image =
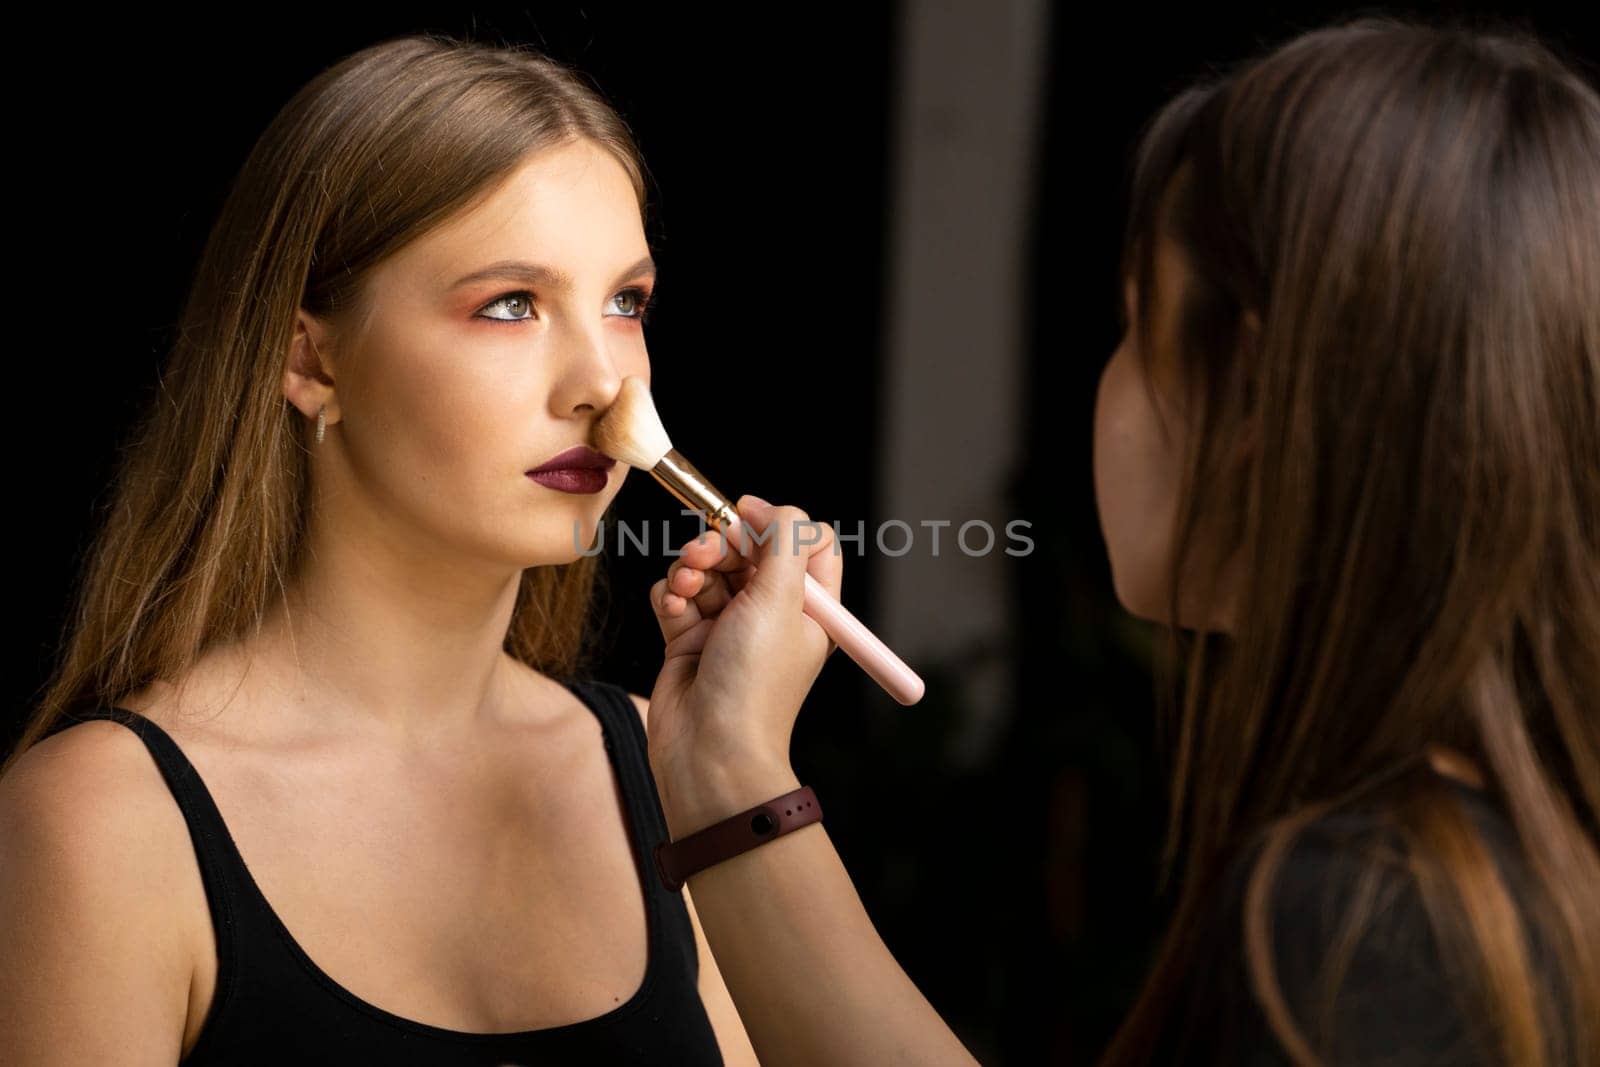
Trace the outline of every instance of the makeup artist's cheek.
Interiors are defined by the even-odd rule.
[[[1110,505],[1119,485],[1118,470],[1127,458],[1126,430],[1128,422],[1126,407],[1126,356],[1120,351],[1112,356],[1101,373],[1097,387],[1093,431],[1093,464],[1097,497],[1101,507],[1101,518],[1104,526],[1111,510]]]
[[[1118,555],[1116,542],[1115,503],[1113,497],[1115,482],[1113,475],[1115,442],[1113,430],[1114,376],[1116,372],[1114,357],[1101,373],[1096,395],[1093,430],[1092,465],[1097,511],[1104,539],[1114,565]]]
[[[1116,594],[1125,609],[1143,617],[1151,610],[1148,585],[1154,570],[1150,557],[1152,524],[1158,521],[1149,493],[1154,480],[1142,386],[1133,357],[1126,348],[1119,348],[1103,369],[1096,394],[1093,440],[1093,473],[1097,509]]]

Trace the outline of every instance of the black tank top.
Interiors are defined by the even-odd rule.
[[[214,996],[199,1039],[183,1062],[187,1067],[256,1064],[484,1065],[488,1067],[583,1064],[722,1064],[715,1036],[697,990],[698,964],[695,937],[682,895],[666,891],[650,862],[655,844],[667,837],[638,712],[623,687],[592,680],[566,683],[601,722],[608,754],[619,780],[644,891],[648,928],[648,962],[642,985],[629,1000],[600,1016],[561,1026],[520,1032],[474,1033],[446,1029],[403,1018],[365,1002],[327,976],[300,947],[257,887],[199,775],[172,739],[152,721],[125,708],[84,706],[65,717],[50,733],[90,718],[123,722],[144,741],[180,807],[195,846],[216,938],[218,969]]]

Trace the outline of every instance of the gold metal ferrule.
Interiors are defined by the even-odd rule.
[[[675,448],[668,451],[650,471],[651,475],[687,506],[704,513],[708,525],[722,532],[738,517],[733,502],[718,490],[685,458]]]

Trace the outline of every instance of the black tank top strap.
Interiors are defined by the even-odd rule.
[[[659,900],[670,931],[668,940],[676,949],[688,948],[686,962],[692,975],[698,975],[698,959],[694,934],[682,892],[672,892],[661,882],[654,860],[655,845],[669,840],[669,833],[648,758],[647,737],[639,711],[624,687],[596,679],[569,680],[568,687],[595,712],[601,723],[607,748],[616,769],[644,882],[652,895]]]

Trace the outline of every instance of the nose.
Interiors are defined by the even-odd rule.
[[[559,418],[597,414],[609,408],[620,390],[623,375],[616,361],[612,358],[603,329],[598,328],[586,330],[574,328],[570,337],[561,347],[563,365],[552,389],[550,400],[552,413]]]

